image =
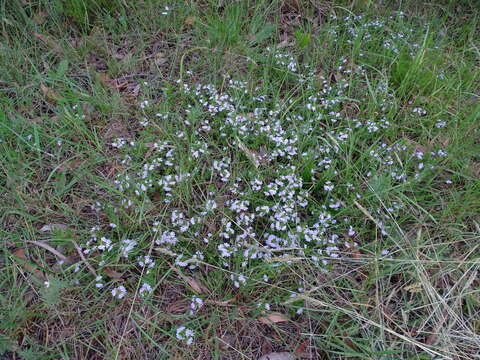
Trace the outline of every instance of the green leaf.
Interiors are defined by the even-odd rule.
[[[304,48],[308,46],[310,44],[311,40],[311,35],[308,33],[303,32],[299,30],[298,29],[295,33],[296,45],[300,48]]]
[[[56,75],[59,77],[63,77],[67,71],[69,66],[69,64],[68,60],[64,59],[62,60],[61,60],[58,66]]]
[[[11,340],[4,335],[0,334],[0,355],[4,355],[6,352],[11,350],[12,348],[12,344]]]
[[[253,40],[253,43],[256,44],[260,43],[268,39],[272,34],[272,33],[276,31],[276,26],[273,24],[268,24],[258,31]]]

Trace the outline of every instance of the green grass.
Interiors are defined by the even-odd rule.
[[[309,1],[82,1],[9,1],[0,4],[0,232],[0,359],[254,359],[276,350],[316,359],[477,359],[480,350],[479,293],[480,184],[479,25],[480,7],[467,1],[407,2],[385,6],[373,1],[329,1],[317,5]],[[170,217],[180,212],[194,221],[184,232]],[[176,336],[182,326],[195,331],[191,346]],[[176,244],[155,242],[172,231],[176,234]],[[104,236],[112,241],[111,251],[95,248]],[[122,240],[137,242],[126,256],[122,255]],[[122,299],[114,298],[110,291],[123,285],[127,293]],[[146,255],[155,262],[152,268],[139,263]],[[191,302],[202,298],[203,306],[191,312]],[[276,235],[279,242],[277,249],[264,235]],[[271,314],[281,315],[275,324],[264,323]],[[270,215],[261,216],[263,206],[274,209]],[[225,239],[229,221],[235,235]],[[278,186],[277,194],[271,196],[264,193]],[[145,283],[151,285],[151,292],[141,292]],[[261,257],[244,257],[258,250]],[[227,242],[227,251],[217,248]],[[257,189],[254,179],[264,183]]]

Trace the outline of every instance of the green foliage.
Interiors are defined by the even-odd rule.
[[[46,306],[50,308],[54,308],[58,305],[60,300],[61,300],[61,296],[62,290],[68,287],[68,284],[56,278],[51,277],[48,282],[48,286],[46,286],[42,289],[42,293]]]
[[[410,2],[340,1],[317,8],[310,1],[228,1],[16,0],[0,2],[1,33],[0,126],[0,353],[25,358],[167,358],[173,353],[183,358],[258,358],[263,346],[288,351],[309,345],[314,357],[333,359],[426,359],[432,356],[422,347],[434,329],[442,334],[426,349],[465,359],[476,352],[475,321],[480,306],[475,282],[478,269],[479,158],[478,54],[478,15],[469,1]],[[218,257],[218,241],[224,217],[236,217],[228,205],[244,194],[252,208],[282,203],[265,195],[263,187],[253,191],[248,179],[275,180],[293,165],[309,205],[299,213],[299,223],[334,217],[326,234],[335,229],[342,255],[320,269],[310,256],[316,245],[311,242],[289,249],[293,256],[267,261],[257,258],[245,260],[242,251],[227,259]],[[158,220],[167,230],[174,209],[189,216],[202,214],[208,197],[219,207],[178,236],[177,250],[189,256],[203,251],[203,263],[195,269],[177,266],[175,253],[162,252],[152,225]],[[157,155],[154,146],[166,141],[178,154],[170,167],[159,167],[134,181],[151,181],[153,187],[137,196],[131,188],[121,193],[115,183],[119,176],[141,173]],[[267,128],[266,113],[298,147],[291,159],[266,160],[285,139],[228,127],[237,116],[248,126]],[[129,259],[117,251],[85,253],[82,260],[74,244],[87,249],[94,225],[117,246],[126,238],[138,241]],[[219,102],[233,95],[235,111],[208,112],[203,104],[210,98],[183,91],[179,79],[187,86],[208,85]],[[164,177],[178,172],[189,175],[166,196],[156,185]],[[255,216],[257,232],[252,250],[264,245],[263,235],[271,230],[270,217]],[[196,331],[194,344],[188,348],[176,338],[175,329],[184,323]],[[257,319],[267,314],[265,303],[289,320],[268,326]],[[218,179],[212,162],[231,158],[226,167],[232,176],[226,183]],[[157,264],[147,273],[139,264],[140,256],[148,253]],[[204,299],[204,307],[193,315],[188,312],[193,295]],[[247,282],[237,289],[229,276],[247,271]],[[153,296],[140,296],[137,291],[145,281],[153,286]],[[112,288],[125,286],[126,298],[112,298]],[[120,136],[132,144],[119,149],[111,146]],[[286,238],[299,227],[294,224],[276,234]],[[26,260],[10,256],[18,248],[25,249]],[[31,269],[41,269],[49,280],[48,286]],[[56,231],[40,231],[47,224],[63,224]],[[204,142],[206,154],[190,156]],[[72,260],[62,264],[52,249]],[[197,281],[207,287],[199,292],[191,286]],[[397,181],[401,173],[408,174],[408,182]],[[254,113],[258,107],[265,108],[264,115]],[[205,243],[205,232],[214,235]]]
[[[11,351],[12,349],[12,341],[5,336],[6,335],[0,334],[0,356],[4,355],[7,351]],[[2,329],[4,325],[2,324],[4,323],[0,323],[0,329]]]
[[[296,45],[300,48],[304,48],[308,46],[311,42],[311,34],[304,32],[300,30],[296,30],[294,34],[295,36],[296,41]]]
[[[259,44],[270,38],[275,32],[277,28],[276,25],[272,24],[267,24],[257,31],[254,31],[254,36],[252,40],[252,44]]]
[[[436,61],[435,57],[426,55],[420,53],[413,57],[406,53],[402,53],[394,64],[391,71],[391,78],[392,84],[396,87],[398,95],[408,99],[411,95],[415,94],[415,96],[428,96],[435,92],[437,83],[439,82],[434,66]]]
[[[237,44],[241,37],[241,32],[244,10],[243,6],[230,4],[223,10],[222,16],[215,14],[213,15],[207,27],[208,34],[212,45],[216,45],[229,47]]]
[[[108,15],[113,16],[121,10],[123,6],[122,0],[55,0],[55,7],[58,12],[72,19],[76,26],[83,30],[87,30],[104,15]]]

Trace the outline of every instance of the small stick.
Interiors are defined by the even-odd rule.
[[[378,221],[374,219],[372,215],[360,204],[355,200],[354,199],[354,203],[361,211],[367,218],[376,224],[378,228],[382,229],[382,228]]]
[[[82,260],[85,264],[89,270],[95,277],[96,279],[97,275],[94,269],[91,265],[87,260],[84,255],[81,249],[78,245],[73,239],[72,242]]]
[[[66,262],[71,262],[71,259],[70,259],[55,249],[49,245],[45,243],[37,241],[33,241],[27,240],[27,242],[43,248],[51,252],[55,255],[62,260]]]

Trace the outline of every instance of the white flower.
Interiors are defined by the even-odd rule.
[[[330,191],[334,189],[334,185],[330,182],[332,181],[327,181],[324,186],[324,190],[326,191]]]
[[[133,250],[137,243],[137,241],[128,239],[124,239],[120,244],[120,250],[121,256],[127,258],[129,254],[129,252]]]
[[[187,345],[191,345],[193,343],[194,337],[194,331],[190,329],[185,327],[186,326],[182,326],[176,329],[176,338],[179,340],[185,340]]]
[[[206,201],[205,206],[205,210],[206,212],[210,212],[217,208],[217,204],[216,204],[215,200],[210,199]]]
[[[111,295],[116,298],[121,299],[126,295],[126,290],[124,286],[122,285],[111,290]]]
[[[259,303],[258,302],[257,307],[264,311],[270,311],[270,304],[268,303]]]
[[[352,226],[349,227],[348,236],[354,236],[356,233],[353,228]]]
[[[155,263],[153,259],[148,255],[145,255],[138,258],[138,264],[142,267],[144,267],[151,268],[155,266]]]
[[[147,283],[143,283],[139,291],[140,296],[144,296],[151,293],[153,290],[151,286]]]
[[[237,275],[235,274],[231,274],[230,278],[233,282],[235,287],[238,288],[240,288],[241,283],[242,285],[246,283],[246,278],[245,276],[241,274]]]
[[[203,299],[195,296],[193,297],[192,297],[190,305],[190,314],[194,314],[194,312],[198,311],[203,305],[204,304]]]

